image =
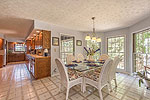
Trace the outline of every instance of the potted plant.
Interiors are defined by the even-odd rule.
[[[141,83],[145,83],[143,84],[148,88],[146,89],[150,88],[150,78],[148,78],[146,74],[149,74],[145,71],[141,71],[143,72],[138,72],[136,73],[139,78],[139,85],[141,88]]]

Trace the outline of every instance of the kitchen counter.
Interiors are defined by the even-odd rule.
[[[44,57],[46,56],[42,56],[31,54],[27,54],[27,56],[30,56],[36,58],[49,58],[51,56]]]
[[[50,61],[51,57],[50,56],[44,57],[45,56],[41,56],[30,54],[26,54],[26,64],[29,71],[31,73],[35,79],[37,79],[50,76],[51,70],[51,61],[50,63],[51,59]]]
[[[7,62],[12,62],[25,61],[25,53],[23,52],[15,52],[11,53],[8,53],[7,55],[8,59],[7,57]]]

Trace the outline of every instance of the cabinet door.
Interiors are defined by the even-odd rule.
[[[43,49],[47,48],[48,50],[50,47],[50,31],[43,31]]]
[[[34,49],[35,49],[35,40],[33,38],[31,41],[31,48]]]
[[[42,36],[43,38],[42,31],[39,35],[39,45],[42,49],[43,45],[42,47],[43,43],[43,39]]]

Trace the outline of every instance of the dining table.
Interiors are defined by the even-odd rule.
[[[75,70],[75,71],[84,73],[89,71],[92,70],[99,68],[101,68],[104,64],[104,62],[97,61],[91,62],[88,61],[78,62],[73,61],[73,63],[69,65],[66,65],[66,67],[68,67],[70,69]]]
[[[84,82],[84,78],[86,73],[93,70],[100,69],[101,69],[104,64],[104,62],[96,61],[92,62],[88,61],[77,62],[73,61],[72,64],[66,65],[67,68],[72,70],[73,71],[77,72],[75,73],[80,73],[80,77],[81,75],[83,78],[83,84]],[[84,90],[86,89],[82,88],[81,87],[82,91],[86,91]]]

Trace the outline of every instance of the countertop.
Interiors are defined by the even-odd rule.
[[[45,56],[34,55],[32,54],[26,54],[29,56],[36,58],[49,58],[50,56],[45,57]]]

